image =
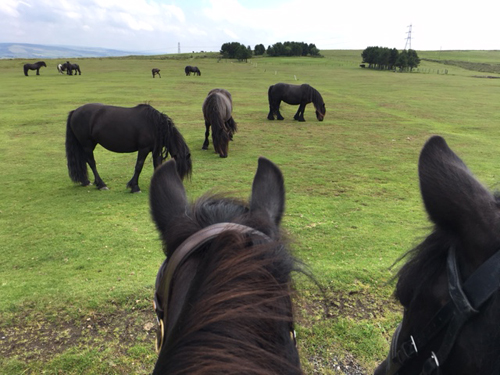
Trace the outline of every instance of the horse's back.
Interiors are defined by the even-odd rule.
[[[132,152],[137,151],[141,144],[148,144],[153,142],[153,126],[148,120],[148,111],[153,108],[148,105],[139,105],[135,107],[121,107],[101,104],[99,103],[90,103],[77,108],[73,113],[70,124],[75,133],[78,138],[85,138],[100,144],[105,148],[114,152]]]
[[[205,119],[208,119],[208,117],[211,112],[218,112],[222,116],[224,121],[228,120],[232,114],[232,99],[231,95],[227,90],[223,89],[212,89],[208,94],[203,103],[202,108],[204,115]]]

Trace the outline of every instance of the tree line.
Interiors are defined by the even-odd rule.
[[[221,47],[220,53],[225,58],[237,59],[240,61],[245,61],[253,56],[263,55],[266,54],[273,57],[278,56],[320,56],[320,51],[313,43],[309,44],[302,42],[285,42],[283,43],[279,42],[274,44],[266,49],[263,44],[257,44],[253,49],[249,46],[246,47],[238,42],[232,42],[230,43],[224,43]]]
[[[361,54],[363,64],[367,63],[369,68],[384,70],[394,70],[397,68],[401,71],[411,71],[420,64],[420,59],[416,51],[411,49],[399,52],[396,48],[391,49],[386,47],[367,47]]]

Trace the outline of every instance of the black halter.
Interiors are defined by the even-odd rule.
[[[386,375],[396,375],[407,365],[409,360],[418,356],[419,350],[428,346],[432,339],[446,327],[447,329],[440,347],[435,352],[431,351],[431,357],[424,363],[421,375],[440,374],[440,367],[446,360],[453,347],[462,327],[471,317],[479,312],[479,308],[500,288],[500,249],[474,272],[462,285],[456,259],[455,248],[451,248],[448,253],[447,262],[447,269],[450,299],[435,315],[425,328],[416,332],[398,348],[396,347],[402,324],[398,326],[392,340],[388,361]]]
[[[196,250],[200,249],[203,245],[212,240],[224,231],[235,231],[244,234],[255,234],[263,238],[267,242],[272,241],[270,237],[265,234],[250,227],[238,223],[219,223],[206,227],[187,238],[175,251],[172,256],[164,261],[157,274],[155,286],[154,303],[154,307],[157,317],[158,323],[156,347],[157,352],[159,353],[164,342],[168,340],[170,332],[165,333],[165,326],[164,321],[167,317],[167,306],[169,305],[173,279],[176,271]],[[165,297],[166,303],[162,305],[162,297],[159,293],[159,289],[161,285],[165,285],[166,294]]]

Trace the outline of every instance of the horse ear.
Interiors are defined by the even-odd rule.
[[[470,244],[474,242],[476,247],[489,246],[500,239],[497,233],[500,222],[496,200],[492,194],[477,181],[464,163],[448,146],[446,142],[442,137],[434,136],[427,141],[421,153],[419,161],[419,174],[421,191],[424,203],[430,218],[437,226],[462,238]]]
[[[251,212],[260,212],[264,213],[278,226],[280,223],[284,211],[285,201],[285,197],[284,178],[279,168],[273,163],[266,158],[260,157],[258,161],[258,166],[252,187],[252,193],[250,201],[250,208]]]
[[[178,217],[184,215],[188,204],[185,190],[176,168],[176,163],[174,159],[171,159],[159,167],[155,171],[151,181],[150,192],[150,207],[152,216],[155,223],[162,236],[165,243],[168,243],[168,238],[169,228],[176,222]]]

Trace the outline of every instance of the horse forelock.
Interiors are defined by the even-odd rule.
[[[290,338],[290,327],[293,321],[291,298],[291,272],[296,268],[295,261],[279,238],[270,242],[263,242],[262,237],[256,234],[252,235],[229,231],[221,234],[199,251],[197,272],[193,276],[192,286],[184,300],[187,307],[181,311],[175,335],[160,353],[157,371],[168,368],[170,374],[185,373],[226,373],[231,372],[260,374],[283,373],[301,373],[299,362],[293,343],[278,345]],[[187,226],[193,226],[195,221],[201,226],[207,223],[212,223],[221,217],[233,217],[233,221],[246,225],[254,224],[256,219],[252,218],[244,202],[211,195],[200,198],[189,210],[191,218],[186,217]],[[261,222],[259,226],[267,226],[267,222]],[[186,226],[176,226],[184,231]]]

